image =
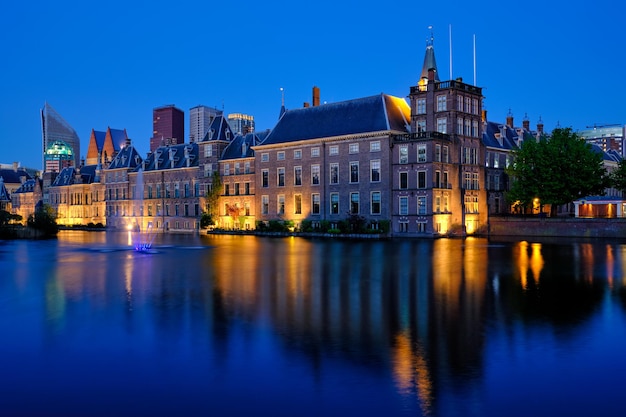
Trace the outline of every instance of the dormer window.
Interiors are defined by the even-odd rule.
[[[214,129],[210,129],[208,133],[208,139],[211,140],[213,139],[214,134],[215,130]]]
[[[225,136],[226,140],[230,140],[230,131],[228,130],[225,131]]]

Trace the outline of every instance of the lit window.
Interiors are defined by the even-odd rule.
[[[299,150],[294,150],[294,159],[301,159],[302,157],[302,151],[298,149]]]
[[[294,197],[294,214],[301,214],[302,212],[302,195],[300,194],[295,194]]]
[[[374,141],[370,142],[370,152],[375,152],[380,151],[381,147],[381,145],[380,141]]]
[[[351,143],[349,146],[349,152],[350,154],[354,154],[359,152],[359,144],[357,143]]]
[[[426,150],[426,146],[425,144],[422,144],[418,145],[418,162],[425,162],[427,161]]]
[[[330,210],[331,214],[339,214],[339,194],[337,193],[331,193],[330,196]]]
[[[334,145],[329,147],[329,155],[337,155],[339,154],[339,150],[337,145]]]

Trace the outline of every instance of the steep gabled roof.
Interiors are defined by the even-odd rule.
[[[193,143],[181,144],[169,146],[163,146],[158,148],[148,156],[143,164],[144,171],[148,171],[180,168],[189,167],[198,167],[199,151],[198,143]]]
[[[26,181],[17,189],[13,192],[16,193],[28,193],[33,192],[37,184],[41,187],[41,179],[37,178],[33,178]]]
[[[10,195],[6,187],[4,182],[4,178],[0,175],[0,201],[4,201],[6,202],[11,201]]]
[[[226,118],[225,119],[223,115],[219,115],[214,118],[205,136],[202,141],[219,140],[225,141],[229,141],[233,139],[234,135],[232,130]]]
[[[134,169],[141,165],[142,159],[135,147],[131,145],[127,145],[120,150],[116,155],[109,165],[107,169],[117,169],[121,168]]]
[[[505,124],[487,121],[483,133],[482,140],[483,144],[487,147],[511,151],[518,149],[525,140],[536,140],[535,136],[528,130],[521,128],[512,128]]]
[[[410,132],[410,107],[403,99],[383,94],[373,96],[329,104],[286,111],[261,145],[265,145],[331,137],[362,134],[373,132],[392,131],[406,133]]]

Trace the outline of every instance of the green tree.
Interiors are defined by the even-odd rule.
[[[622,159],[618,164],[618,168],[612,172],[611,177],[613,187],[621,192],[626,193],[626,162]]]
[[[557,206],[569,203],[577,199],[591,195],[603,195],[606,189],[610,184],[610,178],[603,164],[603,155],[593,150],[590,144],[572,132],[571,128],[556,128],[548,140],[537,141],[525,141],[519,150],[514,153],[514,160],[508,172],[512,179],[512,185],[507,197],[510,203],[518,202],[521,206],[526,207],[532,203],[537,197],[542,205],[551,204],[551,215],[555,215]]]
[[[207,227],[210,225],[215,224],[218,214],[218,209],[219,199],[221,195],[222,189],[222,182],[221,177],[218,171],[213,171],[211,187],[207,192],[206,199],[206,211],[203,215],[201,219],[201,223],[202,227]]]
[[[22,215],[12,214],[9,212],[4,210],[0,210],[0,227],[3,227],[8,225],[12,223],[18,223],[22,221]]]
[[[47,236],[55,236],[58,232],[58,226],[56,222],[53,209],[48,205],[45,204],[37,206],[34,214],[29,215],[27,221],[27,225],[35,229],[40,230]]]

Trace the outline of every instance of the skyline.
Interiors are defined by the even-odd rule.
[[[473,39],[476,38],[476,80],[485,97],[484,104],[490,121],[504,122],[510,108],[518,126],[527,113],[532,130],[541,117],[548,132],[558,125],[579,130],[595,124],[624,124],[625,118],[620,106],[626,87],[619,80],[626,36],[606,18],[616,7],[603,0],[590,5],[581,1],[546,4],[537,1],[509,3],[506,10],[496,1],[477,1],[472,8],[459,6],[462,2],[449,2],[446,7],[429,10],[404,0],[389,4],[387,8],[368,7],[362,2],[331,3],[325,0],[308,6],[238,2],[236,6],[183,2],[172,9],[170,3],[158,1],[145,8],[115,1],[100,6],[71,1],[11,4],[0,28],[3,56],[7,59],[1,79],[0,130],[3,145],[0,163],[20,162],[22,166],[40,168],[42,151],[39,111],[47,100],[76,131],[81,139],[81,154],[85,153],[91,130],[126,129],[135,146],[144,157],[149,149],[153,108],[172,103],[185,112],[185,141],[189,141],[189,109],[200,104],[224,110],[224,114],[243,113],[254,116],[257,131],[273,128],[278,119],[283,88],[287,110],[297,108],[310,101],[313,85],[321,89],[321,102],[337,102],[383,93],[406,98],[411,86],[417,85],[429,32],[428,26],[433,26],[435,52],[441,81],[460,77],[470,85],[474,79]],[[450,27],[452,32],[452,71],[450,75]],[[171,29],[154,30],[160,25]],[[607,22],[603,27],[593,22]]]

